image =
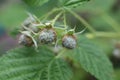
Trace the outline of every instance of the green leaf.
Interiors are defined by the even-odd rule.
[[[72,51],[71,50],[69,54],[68,54],[70,58],[79,63],[85,70],[93,75],[99,80],[113,80],[113,73],[112,75],[113,71],[113,68],[111,63],[103,51],[96,45],[88,39],[82,36],[81,35],[78,39],[78,45],[76,49]]]
[[[38,51],[34,50],[34,48],[30,48],[22,47],[24,48],[19,48],[9,51],[7,54],[0,58],[0,80],[70,80],[72,76],[72,72],[67,63],[62,59],[56,59],[52,51],[49,49],[45,47],[40,47]]]
[[[58,3],[58,0],[48,0],[47,2],[46,0],[21,0],[27,5],[26,7],[28,12],[29,11],[30,13],[32,13],[37,16],[39,18],[46,15],[47,13],[49,13],[52,9],[56,8]],[[41,1],[43,4],[41,4]],[[40,3],[39,2],[40,2]],[[40,4],[40,5],[39,5]]]
[[[48,2],[50,0],[23,0],[24,2],[30,6],[41,6]]]
[[[59,1],[63,6],[68,7],[76,7],[80,5],[82,3],[87,1],[91,1],[89,0],[59,0]]]
[[[62,6],[64,6],[66,3],[67,2],[69,1],[67,0],[57,0],[59,1],[59,5]]]

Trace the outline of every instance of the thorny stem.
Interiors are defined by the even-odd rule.
[[[89,22],[87,22],[80,16],[73,11],[69,9],[65,8],[68,12],[69,12],[76,18],[86,26],[91,32],[95,34],[96,31],[94,30],[90,24],[87,23]]]

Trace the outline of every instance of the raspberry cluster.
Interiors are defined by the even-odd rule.
[[[58,38],[58,32],[57,33],[55,27],[53,27],[51,23],[44,23],[44,24],[39,21],[38,20],[35,16],[32,15],[24,21],[22,25],[21,33],[22,33],[20,37],[19,38],[19,44],[29,47],[33,46],[34,45],[38,46],[36,45],[41,44],[50,44],[54,43],[55,44],[57,42]],[[62,44],[62,46],[68,49],[72,49],[76,47],[77,43],[77,40],[73,32],[71,35],[71,31],[66,32],[66,30],[64,30],[64,35],[63,35],[60,37],[59,38],[62,38],[60,39],[59,39]],[[58,30],[60,29],[58,28],[57,28]],[[59,33],[60,35],[60,32]]]

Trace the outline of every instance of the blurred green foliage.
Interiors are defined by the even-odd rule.
[[[9,5],[4,8],[2,9],[4,10],[1,10],[0,18],[0,22],[9,29],[12,29],[10,28],[18,26],[22,23],[21,22],[25,21],[24,20],[27,16],[26,12],[23,6],[19,4],[11,4]]]

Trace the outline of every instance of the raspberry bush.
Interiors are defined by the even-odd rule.
[[[88,0],[54,0],[56,3],[56,7],[53,6],[50,10],[52,10],[48,13],[44,14],[39,19],[38,15],[34,15],[32,12],[28,12],[28,17],[22,22],[21,23],[20,27],[17,27],[16,34],[20,34],[18,42],[20,45],[16,48],[9,51],[4,55],[0,58],[0,80],[69,80],[73,79],[74,80],[74,75],[73,70],[77,63],[77,67],[81,67],[87,72],[94,76],[99,80],[113,80],[113,75],[112,77],[113,72],[113,68],[111,63],[101,48],[84,35],[82,33],[87,29],[94,33],[94,29],[83,19],[72,10],[73,9],[81,4],[90,1]],[[85,27],[82,31],[76,32],[76,27],[72,28],[71,28],[69,24],[67,24],[67,19],[66,14],[70,14],[69,13],[71,14],[85,25]],[[31,6],[30,8],[34,9],[34,7],[33,6],[45,8],[42,6],[44,6],[52,1],[53,0],[23,0],[27,5]],[[55,18],[50,19],[48,18],[52,16]],[[72,67],[71,64],[71,60],[72,62]]]

